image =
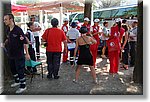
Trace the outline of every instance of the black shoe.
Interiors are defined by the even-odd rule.
[[[54,76],[54,79],[59,79],[61,77],[59,76]]]
[[[53,79],[51,75],[47,75],[48,80],[49,79]]]

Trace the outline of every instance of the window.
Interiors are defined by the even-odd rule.
[[[117,9],[113,10],[111,12],[111,18],[115,18],[116,14],[120,11]]]
[[[78,20],[80,22],[84,22],[84,17],[83,13],[79,14],[75,17],[75,20]]]
[[[102,11],[102,13],[100,17],[102,19],[110,18],[111,14],[111,10],[106,10],[108,11]]]
[[[128,14],[127,13],[127,12],[125,8],[122,8],[118,10],[120,11],[115,15],[115,18],[123,17]]]
[[[74,18],[77,13],[69,15],[69,22],[71,23],[73,18]]]
[[[97,11],[95,12],[94,13],[93,19],[94,18],[95,19],[100,18],[100,17],[102,13],[101,11]]]

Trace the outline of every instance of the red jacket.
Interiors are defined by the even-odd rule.
[[[121,41],[121,40],[125,31],[121,26],[120,30],[119,32],[119,27],[117,26],[114,27],[111,27],[111,33],[110,38],[114,37],[115,36],[119,37],[120,43]]]

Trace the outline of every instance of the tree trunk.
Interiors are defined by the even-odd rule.
[[[4,78],[5,80],[13,78],[12,77],[12,76],[10,68],[8,62],[8,58],[6,54],[5,53],[1,54],[3,55],[3,60],[2,64],[3,62],[2,66],[4,73]],[[7,0],[7,2],[2,2],[2,4],[3,8],[2,6],[3,15],[1,16],[3,16],[8,13],[11,13],[11,1],[9,0],[10,1]],[[3,42],[6,38],[6,26],[3,26],[3,40],[2,38]]]
[[[136,51],[137,50],[136,56],[135,60],[136,58],[135,62],[135,66],[133,74],[133,80],[136,84],[137,83],[143,84],[143,2],[144,1],[138,3],[138,29],[137,33],[138,31],[137,38],[137,47]],[[140,59],[139,57],[140,55]]]
[[[85,0],[85,4],[84,13],[84,18],[87,17],[91,20],[91,16],[92,4],[92,0]]]

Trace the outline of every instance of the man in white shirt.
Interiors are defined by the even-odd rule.
[[[80,36],[79,30],[77,30],[76,26],[78,25],[74,22],[72,22],[71,26],[72,28],[68,31],[66,35],[68,39],[68,42],[74,44],[75,46],[76,39]],[[69,49],[69,46],[68,48],[70,51],[70,64],[73,65],[74,59],[73,55],[74,57],[74,51],[75,47],[74,45],[74,48]]]
[[[37,59],[41,58],[40,57],[40,43],[39,39],[40,37],[40,33],[41,27],[39,23],[35,21],[35,17],[34,16],[31,18],[31,22],[33,22],[34,26],[33,34],[35,38],[36,52]]]
[[[132,23],[132,28],[129,32],[129,38],[130,50],[130,54],[131,58],[130,65],[131,67],[135,65],[135,58],[136,50],[137,36],[137,23],[139,22],[135,21]]]

